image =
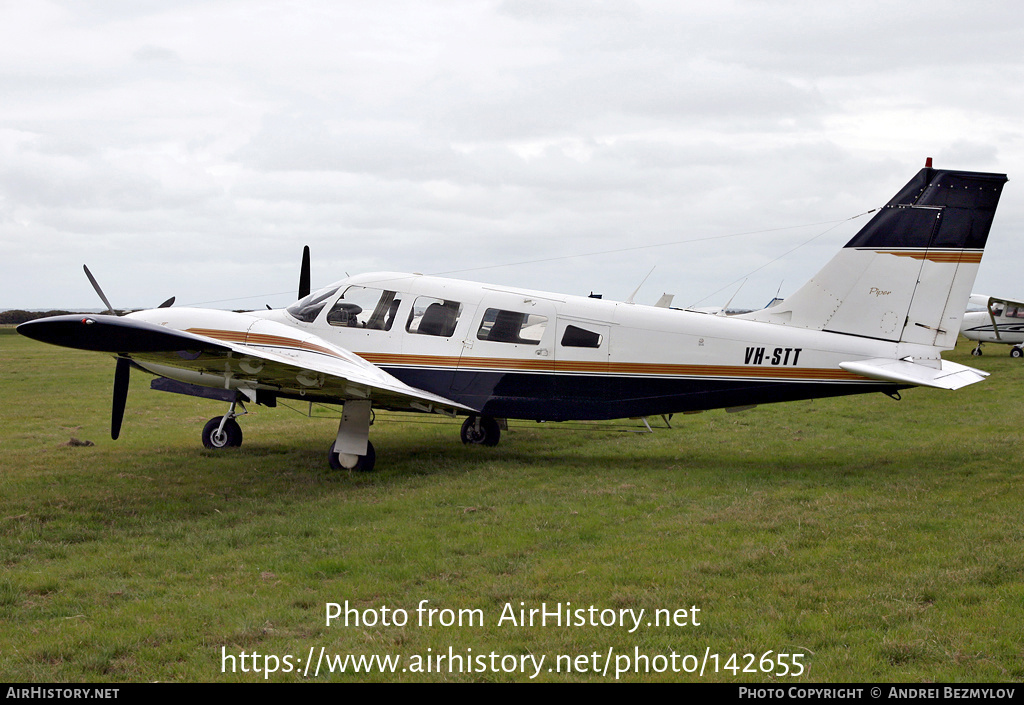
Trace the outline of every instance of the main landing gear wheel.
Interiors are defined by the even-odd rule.
[[[487,446],[496,446],[500,439],[500,428],[498,423],[494,418],[487,416],[470,416],[463,424],[461,430],[461,439],[464,444],[475,444]]]
[[[981,349],[979,345],[978,347],[976,347],[971,350],[971,354],[974,356],[980,356],[983,354]]]
[[[366,454],[361,456],[345,454],[339,455],[335,450],[335,443],[332,444],[329,450],[328,459],[329,465],[332,470],[352,470],[362,472],[369,472],[374,469],[375,461],[375,450],[371,442],[367,441],[367,447]]]
[[[1024,352],[1021,348],[1017,347],[1012,347],[1010,351],[1010,356],[1014,358],[1020,358],[1024,356]]]
[[[242,444],[243,436],[241,428],[233,418],[229,418],[224,422],[223,429],[220,430],[221,422],[223,417],[214,417],[207,422],[202,432],[202,443],[208,449],[218,449],[230,447],[238,447]]]

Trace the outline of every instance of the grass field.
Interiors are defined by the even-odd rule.
[[[645,664],[651,673],[622,673],[621,680],[731,681],[1019,681],[1024,679],[1024,564],[1022,415],[1024,367],[999,345],[972,359],[966,342],[946,357],[989,370],[993,377],[958,392],[909,389],[898,403],[880,394],[675,417],[672,428],[643,435],[622,430],[633,422],[568,429],[555,424],[514,424],[497,448],[462,447],[456,421],[382,415],[370,433],[378,452],[376,473],[330,473],[325,457],[338,422],[260,406],[241,421],[246,441],[241,449],[207,452],[198,441],[203,422],[224,410],[221,403],[151,392],[147,376],[134,373],[121,440],[110,442],[108,429],[113,363],[109,357],[44,346],[4,330],[0,339],[0,681],[262,681],[240,654],[274,655],[280,661],[271,681],[529,680],[535,669],[502,668],[544,656],[537,681],[613,680],[615,669]],[[498,621],[506,604],[527,609],[570,603],[572,608],[645,611],[642,626],[516,626]],[[300,673],[323,647],[325,654],[401,655],[397,673]],[[325,624],[326,604],[346,601],[380,620],[381,607],[408,612],[405,626]],[[757,672],[762,655],[803,654],[800,677]],[[692,608],[700,625],[646,626],[654,611]],[[435,619],[480,616],[484,623],[420,626],[415,609],[426,599]],[[451,672],[452,660],[427,673],[422,657],[449,653],[475,672]],[[65,446],[71,437],[95,442],[90,448]],[[705,674],[687,673],[696,661],[704,662]]]

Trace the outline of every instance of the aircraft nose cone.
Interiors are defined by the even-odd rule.
[[[45,343],[78,349],[119,354],[215,350],[226,353],[227,348],[211,340],[135,318],[88,314],[73,314],[40,319],[22,324],[16,329],[18,333]]]
[[[103,316],[83,315],[63,315],[29,321],[16,327],[16,331],[22,335],[45,343],[74,348],[92,350],[104,350],[107,346],[101,344],[93,329],[101,327],[96,325],[98,319],[107,318]]]

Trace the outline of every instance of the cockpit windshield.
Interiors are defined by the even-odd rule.
[[[310,323],[314,321],[326,304],[337,292],[340,287],[334,286],[321,289],[312,293],[293,304],[286,309],[289,314],[300,321]]]

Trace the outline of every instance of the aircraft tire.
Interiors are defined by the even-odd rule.
[[[367,451],[365,455],[359,456],[355,466],[348,468],[342,464],[339,455],[335,451],[335,443],[331,444],[328,455],[328,462],[331,469],[336,471],[345,470],[351,470],[359,472],[370,472],[374,469],[375,463],[375,449],[371,442],[367,441]]]
[[[1016,347],[1012,347],[1010,351],[1011,357],[1015,358],[1019,358],[1024,356],[1024,351]]]
[[[500,439],[500,428],[497,422],[493,417],[485,416],[480,417],[480,426],[478,431],[476,427],[477,416],[471,416],[463,423],[460,435],[463,443],[468,445],[469,444],[489,446],[496,446]]]
[[[983,354],[981,349],[979,348],[973,348],[970,353],[974,356],[980,356]]]
[[[202,441],[205,448],[210,449],[218,449],[230,447],[238,447],[242,444],[243,438],[241,427],[234,419],[228,419],[224,425],[223,432],[218,435],[217,430],[223,417],[214,417],[207,422],[202,433]]]

